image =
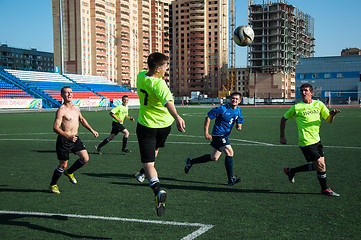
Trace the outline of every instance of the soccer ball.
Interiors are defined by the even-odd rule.
[[[249,26],[243,25],[236,28],[233,34],[234,41],[237,45],[242,46],[248,46],[253,43],[254,37],[254,32],[252,28]]]

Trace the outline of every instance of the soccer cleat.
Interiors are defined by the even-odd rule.
[[[143,174],[139,172],[135,172],[137,173],[134,173],[134,176],[137,180],[138,181],[141,183],[143,183],[145,179],[145,175],[143,172]]]
[[[95,148],[98,154],[101,155],[102,155],[101,148],[99,148],[96,144]]]
[[[228,181],[228,185],[231,186],[232,186],[242,181],[243,179],[242,178],[238,178],[235,176],[231,177],[232,178]]]
[[[184,170],[186,174],[187,174],[192,166],[191,162],[189,162],[193,159],[191,158],[187,158],[186,160],[186,164]]]
[[[59,189],[57,185],[50,185],[49,187],[50,191],[56,194],[60,194],[60,193]]]
[[[64,175],[68,177],[71,183],[76,184],[77,182],[77,180],[75,178],[73,173],[71,174],[70,174],[66,171],[64,171]]]
[[[162,216],[164,214],[165,210],[165,203],[167,195],[167,193],[163,190],[161,190],[161,192],[160,190],[155,198],[156,204],[156,211],[158,216]]]
[[[333,191],[329,188],[328,189],[322,190],[321,193],[322,194],[327,196],[338,197],[341,195]]]
[[[294,178],[295,174],[292,174],[290,170],[290,168],[284,168],[284,171],[286,175],[287,175],[290,182],[293,183],[295,182],[295,179]]]
[[[126,148],[124,148],[123,147],[122,152],[126,153],[130,153],[132,151]]]

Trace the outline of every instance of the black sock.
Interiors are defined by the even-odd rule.
[[[194,158],[190,161],[191,164],[195,164],[208,162],[211,161],[211,155],[209,154],[207,154],[200,157]]]
[[[225,167],[227,172],[228,180],[230,180],[233,176],[233,157],[231,156],[226,156],[225,159]]]
[[[153,178],[149,181],[149,184],[153,191],[155,195],[156,196],[157,196],[160,190],[160,183],[158,178],[155,177]]]
[[[295,168],[292,168],[290,169],[291,173],[296,174],[294,173],[303,172],[310,171],[314,171],[313,168],[313,163],[309,163]]]
[[[321,172],[317,171],[317,177],[321,187],[321,191],[322,190],[328,189],[326,177],[326,172]]]
[[[51,184],[49,185],[56,185],[64,170],[62,169],[58,166],[54,171],[51,181]]]
[[[123,148],[121,149],[126,149],[128,137],[125,137],[124,135],[123,140]]]
[[[67,171],[67,173],[71,174],[77,170],[85,165],[85,163],[79,159],[78,160],[74,162],[74,163]]]
[[[101,148],[105,145],[111,141],[107,138],[103,140],[103,142],[98,145],[98,148]]]

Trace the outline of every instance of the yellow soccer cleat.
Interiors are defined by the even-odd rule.
[[[56,194],[60,194],[60,193],[59,189],[57,185],[50,185],[49,187],[50,191]]]
[[[77,180],[75,178],[73,173],[71,174],[70,174],[66,171],[64,171],[64,175],[68,177],[71,183],[76,184],[77,182]]]

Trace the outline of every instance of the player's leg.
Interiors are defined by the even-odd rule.
[[[67,166],[68,160],[59,160],[59,164],[57,168],[54,171],[51,180],[50,186],[49,188],[53,193],[60,194],[59,187],[58,189],[57,183]]]
[[[331,188],[329,188],[327,184],[326,173],[326,167],[324,155],[322,158],[321,156],[318,160],[313,162],[314,165],[316,170],[317,170],[317,177],[321,187],[321,194],[323,194],[329,196],[337,197],[340,196],[339,194],[331,190]]]
[[[112,131],[110,135],[102,141],[99,145],[95,146],[96,149],[99,154],[102,154],[101,149],[104,146],[114,139],[114,138],[118,133],[119,132],[115,129],[116,130],[112,129]]]
[[[223,147],[222,146],[222,151],[225,152],[225,166],[227,174],[228,181],[228,185],[232,186],[233,185],[242,181],[242,178],[239,178],[233,174],[233,160],[234,152],[232,147],[230,146],[232,145],[227,145]]]
[[[71,183],[76,184],[77,182],[77,181],[74,176],[74,172],[83,167],[89,160],[89,156],[87,151],[82,143],[80,144],[80,142],[77,146],[79,147],[73,150],[75,154],[79,156],[79,160],[78,158],[71,167],[65,171],[64,170],[64,175],[66,175],[69,179]],[[82,150],[75,150],[77,149],[81,149]],[[83,149],[80,147],[83,146]]]
[[[316,144],[312,144],[314,145],[304,146],[306,147],[300,147],[301,150],[305,158],[308,163],[304,165],[299,166],[294,168],[284,168],[284,171],[288,178],[291,183],[294,183],[295,181],[294,177],[296,173],[303,172],[315,171],[315,168],[313,162],[314,161],[321,157],[319,152],[316,149]]]
[[[132,151],[127,148],[127,144],[128,138],[130,134],[128,130],[126,129],[125,129],[121,132],[124,134],[122,144],[123,144],[122,147],[122,151],[126,153],[128,153]]]
[[[58,167],[54,170],[49,188],[53,193],[60,194],[59,187],[58,189],[57,183],[67,166],[69,157],[69,152],[71,148],[74,144],[70,142],[64,137],[60,135],[58,135],[56,143],[56,149],[57,157],[59,161],[59,163]]]
[[[162,129],[154,129],[143,126],[138,123],[136,131],[140,151],[141,159],[145,173],[146,177],[149,181],[149,185],[153,191],[155,196],[156,206],[156,211],[158,216],[164,215],[165,209],[165,202],[167,195],[165,191],[160,189],[160,183],[157,172],[154,165],[155,163],[155,158],[159,147],[163,147],[166,139],[170,132],[170,126],[166,131]]]
[[[186,158],[186,162],[184,170],[186,174],[188,173],[191,167],[195,164],[205,163],[211,161],[217,161],[221,155],[222,154],[222,150],[221,149],[222,145],[219,145],[218,142],[219,142],[217,138],[215,137],[213,137],[211,142],[212,150],[211,154],[206,154],[199,157],[193,158],[188,157]]]

